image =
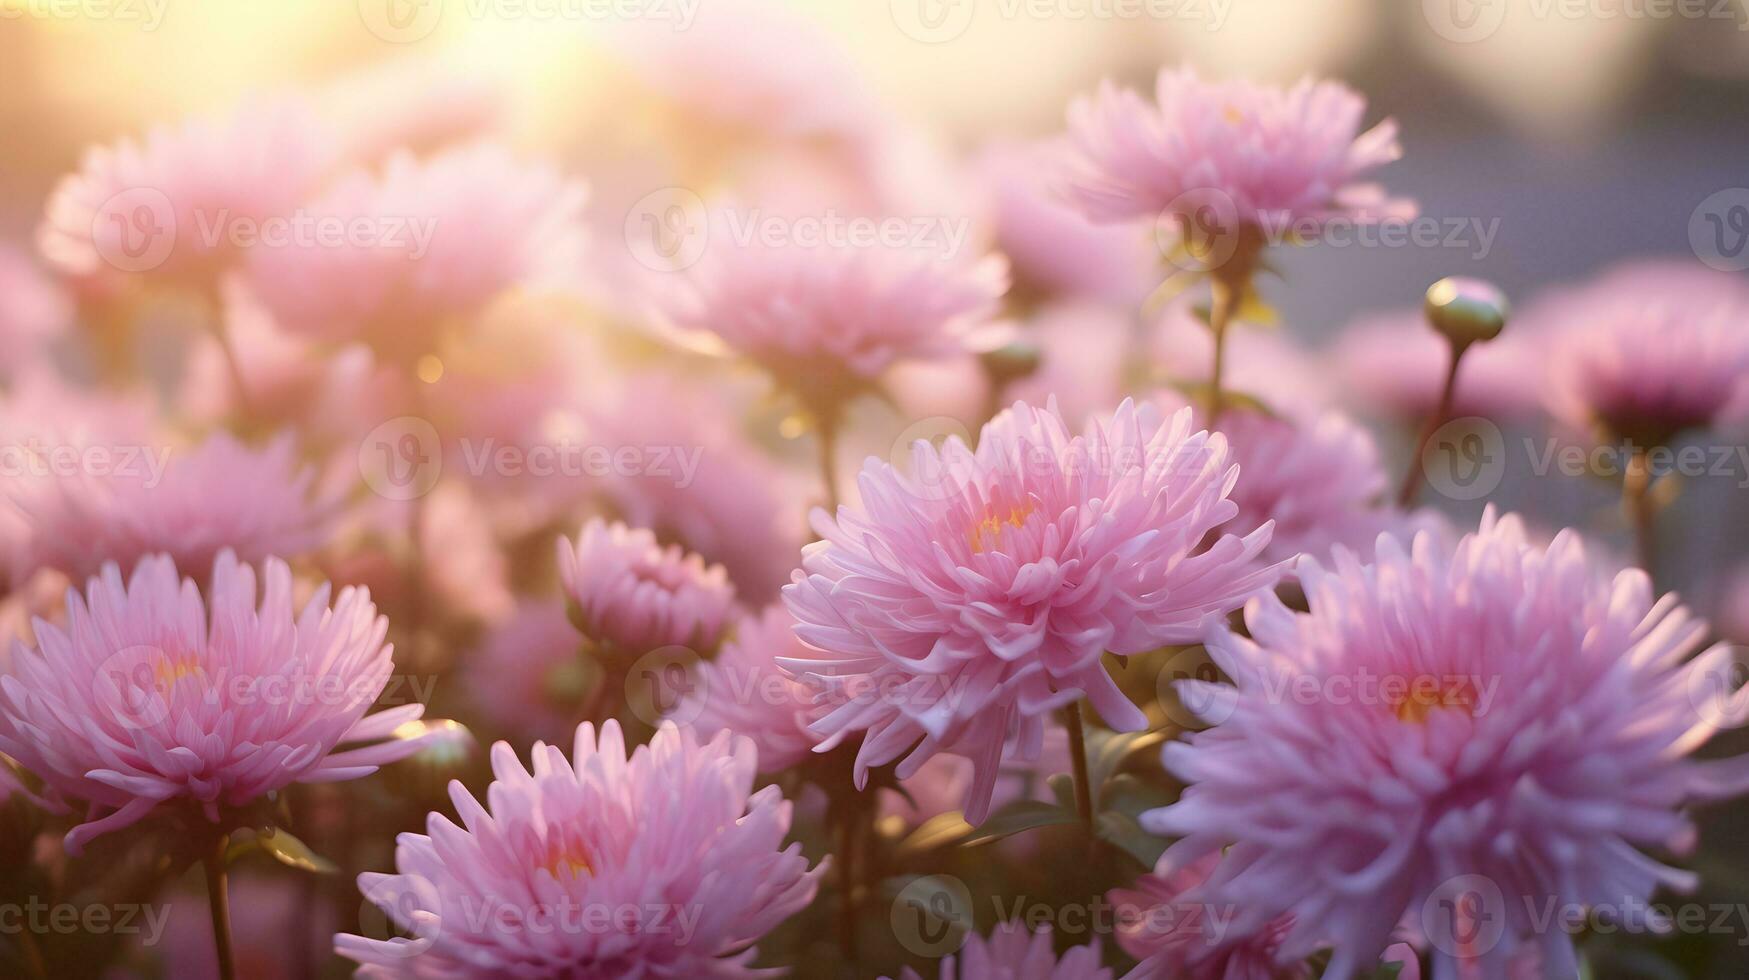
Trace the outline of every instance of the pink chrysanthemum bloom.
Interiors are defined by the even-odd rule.
[[[1118,221],[1171,215],[1205,224],[1216,211],[1225,231],[1253,228],[1313,236],[1331,220],[1371,223],[1414,213],[1413,202],[1389,199],[1378,185],[1359,182],[1362,175],[1401,156],[1396,124],[1389,119],[1362,134],[1359,128],[1366,105],[1361,96],[1339,83],[1307,79],[1286,90],[1245,81],[1208,82],[1187,68],[1161,71],[1156,84],[1157,106],[1136,93],[1105,82],[1094,96],[1075,101],[1067,115],[1072,156],[1066,171],[1068,196],[1094,221]],[[1207,210],[1209,193],[1217,195],[1214,212]]]
[[[1101,300],[1130,308],[1144,300],[1153,283],[1157,252],[1147,235],[1133,228],[1093,225],[1051,190],[1047,175],[1058,160],[1054,148],[1035,145],[998,146],[984,153],[976,171],[988,183],[994,214],[998,247],[1012,262],[1019,290],[1039,297],[1066,296]]]
[[[22,366],[39,356],[47,343],[63,332],[73,320],[73,305],[69,296],[48,279],[28,255],[8,245],[0,244],[0,345],[10,353],[4,364],[0,362],[0,379],[9,381],[18,374]]]
[[[1298,414],[1273,414],[1264,409],[1237,405],[1223,412],[1219,431],[1229,439],[1233,458],[1243,474],[1229,496],[1240,510],[1231,527],[1242,530],[1273,522],[1274,530],[1262,557],[1266,561],[1284,560],[1300,554],[1327,555],[1333,546],[1345,546],[1368,557],[1379,532],[1413,525],[1408,516],[1380,500],[1388,485],[1376,442],[1368,431],[1336,410]],[[1184,397],[1168,390],[1153,399],[1164,413],[1185,408]]]
[[[619,654],[632,657],[666,646],[684,646],[704,653],[715,649],[736,612],[734,589],[721,565],[707,566],[701,558],[676,546],[661,547],[652,532],[593,519],[583,527],[575,541],[561,536],[557,544],[558,565],[565,592],[575,606],[573,614],[588,641]]]
[[[252,290],[285,329],[334,343],[362,339],[394,362],[431,352],[445,328],[467,324],[495,299],[516,287],[543,282],[579,258],[584,247],[580,219],[585,190],[547,167],[525,164],[497,145],[482,144],[451,149],[423,161],[405,153],[391,156],[378,176],[359,172],[341,178],[306,210],[317,219],[368,230],[341,241],[299,240],[288,247],[252,249],[247,269]]]
[[[1450,342],[1429,326],[1423,313],[1417,310],[1382,314],[1358,320],[1339,337],[1333,349],[1334,369],[1345,390],[1355,397],[1362,408],[1418,426],[1437,408],[1450,357]],[[1540,412],[1542,380],[1546,364],[1538,332],[1516,324],[1496,339],[1472,346],[1464,355],[1453,403],[1454,416],[1480,416],[1500,421],[1525,419]]]
[[[563,602],[556,600],[522,600],[508,617],[487,627],[476,649],[464,661],[463,676],[469,696],[487,719],[503,732],[525,739],[556,739],[571,730],[581,710],[589,678],[582,665],[576,629],[567,618]]]
[[[1132,889],[1116,889],[1107,896],[1117,912],[1117,943],[1139,963],[1124,980],[1309,980],[1314,974],[1304,962],[1278,963],[1278,948],[1292,921],[1282,916],[1250,935],[1230,941],[1227,932],[1237,910],[1194,900],[1194,889],[1203,884],[1218,865],[1219,854],[1210,854],[1181,869],[1174,869],[1162,860],[1152,873],[1139,878]]]
[[[1655,862],[1641,848],[1690,849],[1696,832],[1682,808],[1749,788],[1745,759],[1705,763],[1685,758],[1719,728],[1749,719],[1749,695],[1712,690],[1710,681],[1729,674],[1731,652],[1722,645],[1695,656],[1706,630],[1669,596],[1656,600],[1642,571],[1600,576],[1577,535],[1565,530],[1545,550],[1529,544],[1520,520],[1486,513],[1478,532],[1449,547],[1427,533],[1407,550],[1394,538],[1382,538],[1370,566],[1339,550],[1330,570],[1311,560],[1298,568],[1310,612],[1294,613],[1270,593],[1247,607],[1248,639],[1222,628],[1211,631],[1207,649],[1235,686],[1180,682],[1214,727],[1165,748],[1165,766],[1188,785],[1179,803],[1143,815],[1145,828],[1179,840],[1165,854],[1176,867],[1225,848],[1225,857],[1196,897],[1239,909],[1234,935],[1252,935],[1282,914],[1295,917],[1280,946],[1287,959],[1333,947],[1327,977],[1346,978],[1378,957],[1395,925],[1416,916],[1438,951],[1443,970],[1476,969],[1493,976],[1526,947],[1538,950],[1552,977],[1577,975],[1571,938],[1563,929],[1537,929],[1537,908],[1629,908],[1660,886],[1690,887],[1695,876]]]
[[[166,553],[183,569],[209,569],[220,551],[233,550],[243,562],[257,562],[271,555],[295,557],[317,546],[329,506],[312,494],[314,474],[300,462],[289,433],[258,450],[219,432],[191,452],[179,453],[167,445],[111,446],[107,464],[78,473],[37,475],[16,484],[14,501],[30,524],[26,563],[29,568],[52,567],[77,580],[94,574],[109,561],[130,567],[147,554]]]
[[[1674,263],[1643,263],[1615,268],[1588,286],[1548,300],[1545,327],[1551,331],[1547,389],[1551,413],[1581,433],[1601,432],[1605,439],[1630,439],[1642,448],[1665,444],[1682,432],[1735,421],[1749,413],[1749,294],[1735,278]]]
[[[399,836],[394,875],[367,873],[358,878],[363,895],[380,905],[411,938],[381,940],[341,934],[336,951],[363,964],[359,976],[379,978],[457,976],[566,976],[586,980],[624,978],[756,977],[754,942],[811,901],[825,862],[810,871],[797,843],[784,848],[792,808],[775,785],[752,791],[756,767],[754,744],[724,733],[702,745],[691,732],[666,724],[628,759],[620,728],[609,720],[598,738],[593,724],[579,726],[570,762],[556,745],[535,744],[531,774],[506,742],[497,743],[490,752],[494,776],[483,806],[456,781],[450,793],[463,825],[432,813],[426,833]]]
[[[971,264],[944,261],[939,254],[885,245],[811,245],[794,242],[774,244],[757,237],[741,242],[734,220],[725,216],[713,221],[710,248],[688,274],[689,289],[675,298],[671,311],[675,325],[706,348],[751,359],[810,404],[824,404],[870,385],[885,370],[900,360],[940,358],[997,346],[1008,332],[994,321],[1008,284],[1006,262],[996,255]]]
[[[671,716],[706,738],[724,730],[751,739],[757,747],[760,773],[779,773],[808,759],[817,739],[809,730],[810,723],[824,713],[825,707],[816,703],[816,691],[786,674],[778,665],[779,658],[807,657],[810,653],[795,636],[795,619],[782,604],[775,604],[760,614],[741,617],[733,637],[725,642],[715,658],[700,662],[685,697],[676,706]]]
[[[87,150],[79,170],[63,179],[51,193],[37,238],[40,250],[52,267],[77,278],[137,272],[206,291],[216,289],[220,276],[238,260],[244,233],[255,233],[268,220],[289,217],[332,168],[338,151],[331,137],[307,105],[295,99],[273,99],[245,105],[222,119],[196,119],[151,130],[140,143],[131,140]]]
[[[165,555],[142,559],[126,583],[113,562],[89,582],[83,597],[69,589],[65,625],[35,622],[37,648],[15,644],[12,661],[0,679],[0,751],[16,759],[62,797],[88,803],[88,819],[66,835],[66,848],[75,855],[94,837],[132,824],[162,805],[185,799],[216,821],[223,807],[240,806],[293,783],[351,780],[417,751],[431,735],[418,721],[425,707],[413,704],[367,715],[393,669],[386,624],[364,591],[343,588],[331,606],[325,583],[299,612],[293,608],[291,571],[278,559],[267,560],[258,604],[256,571],[225,551],[216,559],[206,599]],[[378,743],[336,752],[342,743]]]
[[[975,452],[953,438],[938,449],[924,440],[914,446],[911,476],[872,458],[859,477],[862,509],[813,513],[819,540],[803,549],[803,569],[783,592],[804,643],[820,652],[782,665],[843,699],[815,728],[824,751],[857,733],[867,732],[857,755],[857,779],[865,784],[868,769],[906,756],[896,772],[903,779],[940,750],[972,758],[978,775],[964,806],[973,823],[985,818],[1005,745],[1035,759],[1048,713],[1086,697],[1111,727],[1135,731],[1147,718],[1121,692],[1100,661],[1103,654],[1129,655],[1200,638],[1209,624],[1275,584],[1281,568],[1256,565],[1271,531],[1260,527],[1243,538],[1214,533],[1238,513],[1228,495],[1236,477],[1222,436],[1192,431],[1189,411],[1162,423],[1151,409],[1127,402],[1109,419],[1090,422],[1083,435],[1072,435],[1056,411],[1018,403],[985,426]]]
[[[943,959],[939,976],[943,980],[1111,980],[1113,972],[1101,965],[1100,950],[1097,942],[1072,948],[1059,959],[1053,948],[1052,935],[1048,928],[1035,933],[1029,932],[1018,923],[1008,922],[997,926],[987,940],[975,935],[968,936],[965,943],[956,954]],[[923,980],[916,971],[906,967],[900,974],[901,980]]]

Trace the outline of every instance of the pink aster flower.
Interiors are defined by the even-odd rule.
[[[1534,949],[1554,976],[1578,972],[1568,933],[1536,926],[1537,909],[1611,907],[1645,901],[1658,886],[1690,887],[1696,877],[1658,863],[1642,849],[1688,850],[1696,834],[1684,807],[1749,789],[1744,759],[1704,762],[1686,758],[1718,729],[1749,719],[1749,694],[1715,690],[1709,682],[1728,675],[1730,651],[1722,645],[1696,655],[1706,629],[1670,597],[1656,600],[1642,571],[1600,576],[1577,535],[1565,530],[1545,549],[1529,544],[1519,519],[1488,512],[1478,531],[1450,547],[1425,534],[1409,546],[1384,538],[1370,566],[1339,550],[1330,569],[1306,560],[1298,571],[1311,611],[1296,614],[1270,594],[1246,608],[1250,639],[1217,627],[1206,646],[1235,686],[1181,682],[1214,727],[1165,748],[1165,766],[1188,786],[1179,802],[1143,816],[1144,827],[1179,840],[1165,855],[1177,867],[1224,849],[1226,855],[1196,896],[1239,909],[1233,934],[1253,936],[1284,914],[1294,917],[1279,947],[1290,960],[1332,946],[1328,977],[1346,978],[1378,957],[1394,927],[1407,918],[1430,936],[1444,970],[1472,969],[1497,976],[1520,951]]]
[[[37,621],[35,649],[17,643],[0,685],[0,750],[40,777],[59,796],[89,804],[88,819],[66,835],[67,850],[77,855],[90,839],[135,823],[162,805],[185,799],[216,821],[222,808],[239,806],[294,783],[355,779],[416,751],[427,739],[419,703],[367,715],[393,669],[385,622],[363,591],[343,589],[331,606],[327,584],[298,612],[293,610],[291,572],[281,560],[269,559],[258,604],[256,571],[226,551],[216,559],[206,599],[165,555],[144,558],[126,583],[114,562],[89,581],[84,596],[69,590],[65,626]],[[336,751],[344,742],[376,744]]]
[[[390,157],[379,175],[357,172],[344,177],[306,209],[315,219],[366,231],[337,242],[308,237],[282,247],[253,249],[249,255],[248,274],[253,291],[284,328],[324,341],[364,340],[396,362],[431,351],[443,327],[466,323],[511,288],[545,281],[570,263],[581,261],[583,189],[547,167],[525,164],[497,145],[481,144],[451,149],[423,161],[403,152]]]
[[[1141,302],[1153,284],[1153,267],[1159,258],[1149,235],[1134,228],[1093,225],[1051,191],[1047,175],[1059,159],[1054,148],[1033,145],[995,147],[985,153],[976,170],[987,182],[994,209],[997,240],[1000,250],[1013,261],[1016,279],[1028,290],[1040,296],[1065,296],[1097,299],[1128,307]]]
[[[257,451],[222,433],[217,433],[195,449],[180,455],[168,445],[113,446],[107,464],[67,475],[56,472],[21,483],[13,499],[30,524],[25,566],[56,568],[76,580],[93,574],[110,561],[131,566],[146,554],[166,553],[182,568],[209,568],[222,550],[233,550],[244,562],[257,562],[271,555],[297,556],[317,546],[329,506],[312,495],[313,473],[301,464],[289,433]]]
[[[1018,923],[1010,922],[996,926],[987,940],[975,935],[969,936],[958,952],[941,961],[940,980],[1111,980],[1113,973],[1101,965],[1098,942],[1072,948],[1059,959],[1054,950],[1050,929],[1030,933]],[[901,974],[901,980],[923,980],[916,971],[906,967]]]
[[[632,658],[665,646],[683,646],[703,652],[715,649],[736,610],[734,591],[722,566],[707,566],[701,558],[676,546],[661,547],[652,532],[594,519],[585,525],[575,541],[561,536],[557,544],[558,565],[566,594],[573,603],[587,640]]]
[[[1280,943],[1291,925],[1291,918],[1279,917],[1251,935],[1229,941],[1226,932],[1237,910],[1195,900],[1195,889],[1205,883],[1218,864],[1220,855],[1210,854],[1181,869],[1172,869],[1163,859],[1151,874],[1140,877],[1133,888],[1113,890],[1108,899],[1117,910],[1117,944],[1140,964],[1125,980],[1310,980],[1314,973],[1303,961],[1280,965],[1277,960]]]
[[[1375,315],[1358,320],[1338,338],[1333,351],[1335,373],[1362,408],[1418,426],[1435,410],[1449,366],[1450,343],[1428,325],[1420,310]],[[1540,412],[1545,356],[1538,332],[1516,324],[1497,339],[1472,346],[1464,355],[1453,404],[1454,416],[1480,416],[1500,421],[1525,419]]]
[[[166,445],[107,445],[107,457],[83,456],[80,471],[66,473],[51,469],[18,483],[13,500],[30,525],[24,566],[56,568],[76,580],[95,574],[106,561],[131,566],[147,554],[166,553],[182,568],[210,568],[221,550],[232,550],[245,562],[257,562],[271,555],[295,557],[317,546],[329,505],[312,495],[313,473],[301,463],[289,433],[258,450],[247,446],[220,432],[193,450],[181,453]]]
[[[332,138],[308,106],[298,100],[281,98],[246,104],[225,118],[192,120],[151,130],[140,143],[130,140],[88,150],[78,171],[62,179],[51,194],[38,235],[39,248],[51,266],[72,277],[92,277],[137,272],[205,291],[215,290],[220,276],[238,260],[241,238],[232,232],[289,216],[330,171],[338,154]]]
[[[769,371],[779,382],[804,394],[827,400],[867,386],[899,360],[940,358],[997,345],[1007,334],[994,320],[1008,284],[1006,263],[997,255],[969,264],[944,261],[939,254],[888,245],[814,245],[797,242],[772,243],[760,237],[739,241],[735,223],[726,213],[713,222],[707,254],[688,272],[689,287],[672,305],[674,324],[708,348],[745,357]]]
[[[29,256],[8,245],[0,244],[0,344],[10,353],[5,363],[0,364],[0,380],[11,380],[25,363],[40,355],[44,346],[63,332],[73,319],[73,306],[70,298],[44,275]]]
[[[340,934],[335,949],[362,964],[363,977],[506,976],[562,975],[587,980],[618,978],[756,977],[754,942],[812,900],[824,862],[810,871],[797,843],[784,848],[792,808],[775,785],[752,791],[756,767],[754,744],[724,733],[702,744],[689,732],[666,724],[628,759],[620,727],[611,720],[599,732],[587,722],[578,728],[571,761],[556,746],[534,745],[532,774],[503,741],[490,752],[494,776],[483,806],[457,782],[450,793],[463,825],[432,813],[425,834],[402,834],[397,841],[396,874],[361,874],[359,888],[413,938],[384,940]]]
[[[1551,332],[1548,389],[1550,411],[1561,421],[1581,432],[1603,431],[1605,438],[1630,439],[1643,448],[1664,444],[1679,433],[1740,419],[1749,413],[1749,294],[1735,278],[1675,263],[1645,263],[1614,268],[1584,288],[1559,294],[1540,306],[1541,325]]]
[[[713,659],[699,662],[685,697],[676,705],[671,717],[707,738],[723,730],[751,739],[757,747],[760,773],[779,773],[807,760],[817,739],[809,730],[810,723],[824,712],[811,688],[786,674],[778,665],[778,659],[809,656],[809,652],[795,636],[795,619],[782,604],[774,604],[761,614],[742,616],[733,634]]]
[[[571,729],[580,712],[588,678],[582,666],[577,631],[568,620],[563,602],[555,600],[521,600],[509,616],[488,626],[476,649],[464,660],[463,674],[467,691],[484,716],[501,730],[529,740],[555,738]]]
[[[1368,557],[1379,532],[1421,526],[1436,519],[1431,515],[1406,515],[1381,499],[1388,483],[1376,441],[1367,430],[1338,411],[1277,414],[1243,405],[1224,410],[1220,426],[1242,475],[1229,496],[1240,510],[1231,527],[1248,530],[1272,521],[1274,529],[1262,560],[1275,562],[1302,554],[1327,555],[1332,547],[1341,545]],[[1153,398],[1164,413],[1187,407],[1183,395],[1165,390]]]
[[[1286,90],[1245,81],[1207,82],[1188,67],[1158,75],[1155,106],[1134,92],[1105,83],[1094,96],[1077,100],[1068,111],[1069,141],[1073,155],[1066,170],[1068,196],[1094,221],[1115,221],[1171,215],[1192,220],[1212,192],[1222,231],[1237,231],[1229,225],[1314,235],[1330,221],[1372,222],[1415,213],[1412,202],[1388,199],[1381,187],[1360,180],[1369,171],[1401,156],[1396,124],[1388,119],[1362,134],[1359,127],[1366,107],[1361,96],[1339,83],[1307,79]]]
[[[803,549],[803,570],[783,592],[803,642],[819,652],[782,665],[844,700],[814,726],[824,750],[864,731],[856,776],[905,756],[896,773],[903,779],[940,750],[966,756],[977,765],[964,810],[974,823],[985,818],[1005,745],[1024,758],[1036,758],[1048,713],[1086,697],[1112,727],[1130,731],[1145,726],[1146,718],[1122,693],[1101,663],[1102,654],[1130,655],[1199,638],[1210,623],[1273,585],[1281,570],[1254,563],[1269,541],[1268,526],[1241,537],[1214,533],[1238,513],[1227,497],[1235,477],[1223,436],[1192,431],[1189,411],[1162,423],[1153,411],[1127,402],[1110,419],[1091,422],[1082,435],[1072,435],[1053,407],[1042,411],[1020,402],[984,427],[976,451],[951,438],[939,449],[922,440],[913,447],[912,476],[872,458],[860,475],[861,509],[813,514],[819,541]]]

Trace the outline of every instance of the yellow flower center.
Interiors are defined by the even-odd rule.
[[[1395,713],[1400,721],[1424,725],[1434,710],[1457,710],[1473,715],[1475,702],[1469,682],[1451,683],[1429,676],[1413,678],[1407,691],[1394,700]]]
[[[1032,512],[1031,505],[1010,506],[1005,516],[999,513],[992,513],[969,530],[968,538],[973,553],[980,553],[988,547],[993,548],[1001,542],[1003,528],[1007,526],[1017,528],[1021,527]]]
[[[1236,106],[1229,105],[1224,107],[1223,116],[1231,125],[1238,126],[1244,122],[1244,116]]]
[[[592,873],[592,867],[581,844],[556,838],[548,840],[548,857],[540,866],[552,874],[555,879],[562,880],[584,876]]]
[[[167,693],[175,683],[187,677],[194,676],[204,681],[206,677],[203,665],[191,654],[185,652],[167,656],[154,665],[153,674],[159,691]]]

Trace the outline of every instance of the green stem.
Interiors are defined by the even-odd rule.
[[[1645,450],[1636,446],[1623,477],[1623,506],[1625,514],[1634,530],[1637,561],[1650,577],[1653,573],[1653,566],[1656,556],[1655,531],[1655,508],[1651,491],[1653,483],[1652,472]]]
[[[836,516],[840,501],[840,496],[836,466],[837,447],[839,431],[839,419],[836,410],[827,409],[813,411],[819,464],[825,493],[827,510]]]
[[[1093,834],[1093,797],[1086,752],[1085,735],[1078,701],[1063,709],[1063,721],[1068,734],[1073,770],[1073,778],[1077,811],[1089,834]]]
[[[216,953],[221,980],[235,980],[236,974],[228,900],[226,861],[228,835],[219,834],[215,845],[203,859]]]
[[[1433,413],[1425,422],[1419,434],[1410,464],[1399,492],[1398,501],[1400,507],[1406,509],[1414,504],[1422,481],[1425,454],[1436,431],[1450,420],[1455,399],[1455,390],[1462,358],[1469,346],[1454,343],[1451,347],[1451,356],[1440,397]]]
[[[1207,414],[1207,425],[1213,428],[1223,409],[1223,384],[1225,365],[1226,339],[1229,324],[1237,298],[1237,292],[1242,286],[1217,275],[1211,278],[1211,300],[1209,322],[1213,344],[1213,358],[1209,383]]]

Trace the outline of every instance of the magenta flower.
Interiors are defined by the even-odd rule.
[[[1053,407],[1040,411],[1020,402],[984,427],[976,452],[952,438],[939,449],[921,440],[913,448],[912,476],[872,459],[858,478],[863,507],[813,515],[819,541],[803,549],[803,569],[783,592],[803,642],[819,653],[780,663],[841,702],[814,726],[822,752],[857,733],[867,732],[856,757],[857,779],[864,785],[868,769],[905,757],[897,773],[903,779],[940,750],[966,756],[976,763],[977,780],[966,796],[967,819],[983,820],[1006,746],[1035,758],[1049,712],[1086,697],[1112,727],[1133,731],[1147,720],[1123,695],[1101,663],[1102,654],[1130,655],[1199,638],[1210,623],[1275,583],[1281,568],[1254,563],[1270,539],[1268,526],[1241,537],[1213,534],[1238,513],[1227,496],[1235,477],[1223,436],[1192,432],[1188,411],[1162,423],[1153,411],[1127,402],[1113,415],[1072,436]]]
[[[1641,449],[1665,444],[1682,432],[1737,420],[1749,413],[1749,293],[1733,277],[1677,263],[1642,263],[1616,267],[1584,288],[1555,295],[1540,305],[1541,326],[1551,332],[1548,366],[1549,409],[1557,419],[1582,432],[1602,431],[1604,438],[1633,440]]]
[[[328,342],[364,341],[397,362],[435,350],[444,328],[465,325],[495,299],[515,287],[543,282],[580,258],[584,246],[579,222],[585,191],[548,167],[525,164],[494,144],[453,148],[423,161],[404,153],[390,157],[379,176],[358,171],[343,177],[306,209],[314,219],[354,228],[341,240],[297,239],[286,247],[256,248],[249,255],[248,272],[251,289],[285,329]]]
[[[289,433],[258,450],[245,446],[221,432],[191,451],[181,454],[167,445],[105,445],[107,457],[85,456],[81,472],[32,474],[16,483],[12,499],[29,523],[25,568],[55,567],[76,581],[96,573],[108,561],[131,567],[147,554],[165,553],[182,569],[210,568],[221,551],[232,550],[243,562],[256,563],[272,555],[296,557],[317,546],[330,505],[312,495],[313,473],[300,462]]]
[[[239,259],[241,243],[267,220],[289,217],[332,168],[338,151],[330,135],[303,102],[282,98],[245,105],[222,119],[196,119],[151,130],[140,143],[130,140],[88,150],[76,172],[62,179],[50,196],[37,237],[41,252],[52,267],[74,277],[107,277],[127,273],[146,274],[209,292],[215,290],[220,276]]]
[[[756,978],[754,942],[811,901],[825,862],[810,871],[797,843],[784,848],[792,808],[775,785],[752,791],[756,762],[753,743],[724,733],[702,745],[690,732],[667,725],[628,758],[619,725],[609,720],[598,738],[593,724],[579,726],[571,761],[555,746],[535,743],[530,773],[503,741],[490,752],[495,780],[481,803],[456,782],[450,792],[463,825],[433,813],[424,833],[398,837],[395,875],[363,873],[358,886],[413,937],[382,940],[342,934],[335,939],[337,952],[362,964],[360,977],[506,976]]]
[[[795,619],[782,604],[774,604],[761,614],[741,617],[733,638],[725,642],[715,658],[699,663],[686,696],[676,706],[670,717],[708,738],[723,730],[751,739],[757,748],[760,773],[778,773],[807,760],[816,741],[808,726],[827,709],[817,704],[814,690],[780,670],[777,660],[809,656],[810,652],[794,635]]]
[[[752,360],[813,405],[867,387],[885,370],[900,360],[941,358],[998,345],[1008,331],[994,322],[1008,284],[1006,263],[996,255],[971,264],[944,261],[939,255],[888,245],[811,245],[794,242],[772,243],[758,237],[740,242],[730,216],[713,221],[710,248],[688,275],[689,288],[672,306],[675,325],[706,346]]]
[[[968,936],[965,943],[956,954],[943,959],[939,976],[943,980],[1111,980],[1113,972],[1101,965],[1098,942],[1072,948],[1059,959],[1054,950],[1050,929],[1029,933],[1020,923],[1008,922],[995,927],[987,941],[976,935]],[[900,976],[901,980],[923,980],[916,971],[905,967]]]
[[[1160,72],[1156,87],[1157,105],[1149,105],[1140,95],[1105,82],[1094,96],[1076,101],[1068,111],[1069,141],[1073,155],[1066,169],[1068,195],[1090,219],[1104,222],[1170,215],[1231,232],[1246,227],[1314,236],[1328,222],[1339,219],[1367,223],[1414,214],[1413,202],[1389,199],[1378,185],[1360,182],[1366,173],[1401,156],[1395,122],[1388,120],[1361,134],[1364,99],[1342,84],[1305,80],[1286,90],[1243,81],[1207,82],[1189,68]]]
[[[573,616],[589,641],[630,658],[666,646],[684,646],[704,653],[715,649],[736,611],[734,591],[722,566],[706,566],[702,559],[675,546],[661,547],[652,532],[594,519],[584,526],[575,542],[561,535],[557,545],[558,565],[566,594],[575,605]]]
[[[1235,687],[1186,680],[1179,688],[1215,727],[1166,746],[1166,768],[1188,785],[1180,801],[1142,817],[1148,830],[1179,839],[1165,854],[1174,868],[1226,849],[1220,866],[1197,892],[1199,899],[1237,908],[1234,935],[1256,935],[1283,914],[1294,918],[1279,947],[1287,960],[1333,946],[1328,977],[1345,978],[1377,959],[1395,926],[1407,917],[1431,940],[1445,969],[1471,968],[1495,976],[1522,950],[1535,949],[1553,976],[1577,973],[1568,933],[1536,926],[1537,908],[1621,908],[1645,900],[1657,886],[1691,887],[1695,876],[1657,863],[1643,849],[1688,850],[1696,834],[1684,807],[1749,789],[1743,758],[1703,763],[1685,757],[1719,729],[1749,719],[1749,694],[1713,689],[1728,673],[1731,652],[1722,645],[1697,655],[1706,628],[1669,597],[1655,601],[1648,578],[1638,570],[1600,576],[1576,534],[1563,531],[1546,550],[1529,545],[1519,519],[1487,513],[1478,531],[1451,547],[1423,534],[1410,547],[1386,537],[1370,566],[1339,550],[1331,570],[1305,560],[1298,571],[1311,611],[1297,614],[1268,594],[1246,609],[1250,639],[1217,627],[1207,648]]]
[[[15,642],[12,660],[0,677],[0,751],[13,757],[62,797],[89,804],[88,819],[66,835],[66,849],[77,855],[90,839],[132,824],[170,801],[189,800],[216,821],[222,808],[240,806],[296,782],[327,782],[357,778],[413,753],[436,734],[418,723],[424,705],[413,704],[367,715],[393,670],[386,623],[363,590],[343,589],[331,606],[326,583],[295,613],[290,570],[275,558],[264,563],[265,588],[258,601],[256,571],[227,552],[217,557],[206,599],[165,555],[143,559],[125,584],[114,562],[89,581],[83,597],[69,589],[64,626],[37,620],[35,649]],[[374,743],[335,751],[343,743]]]

